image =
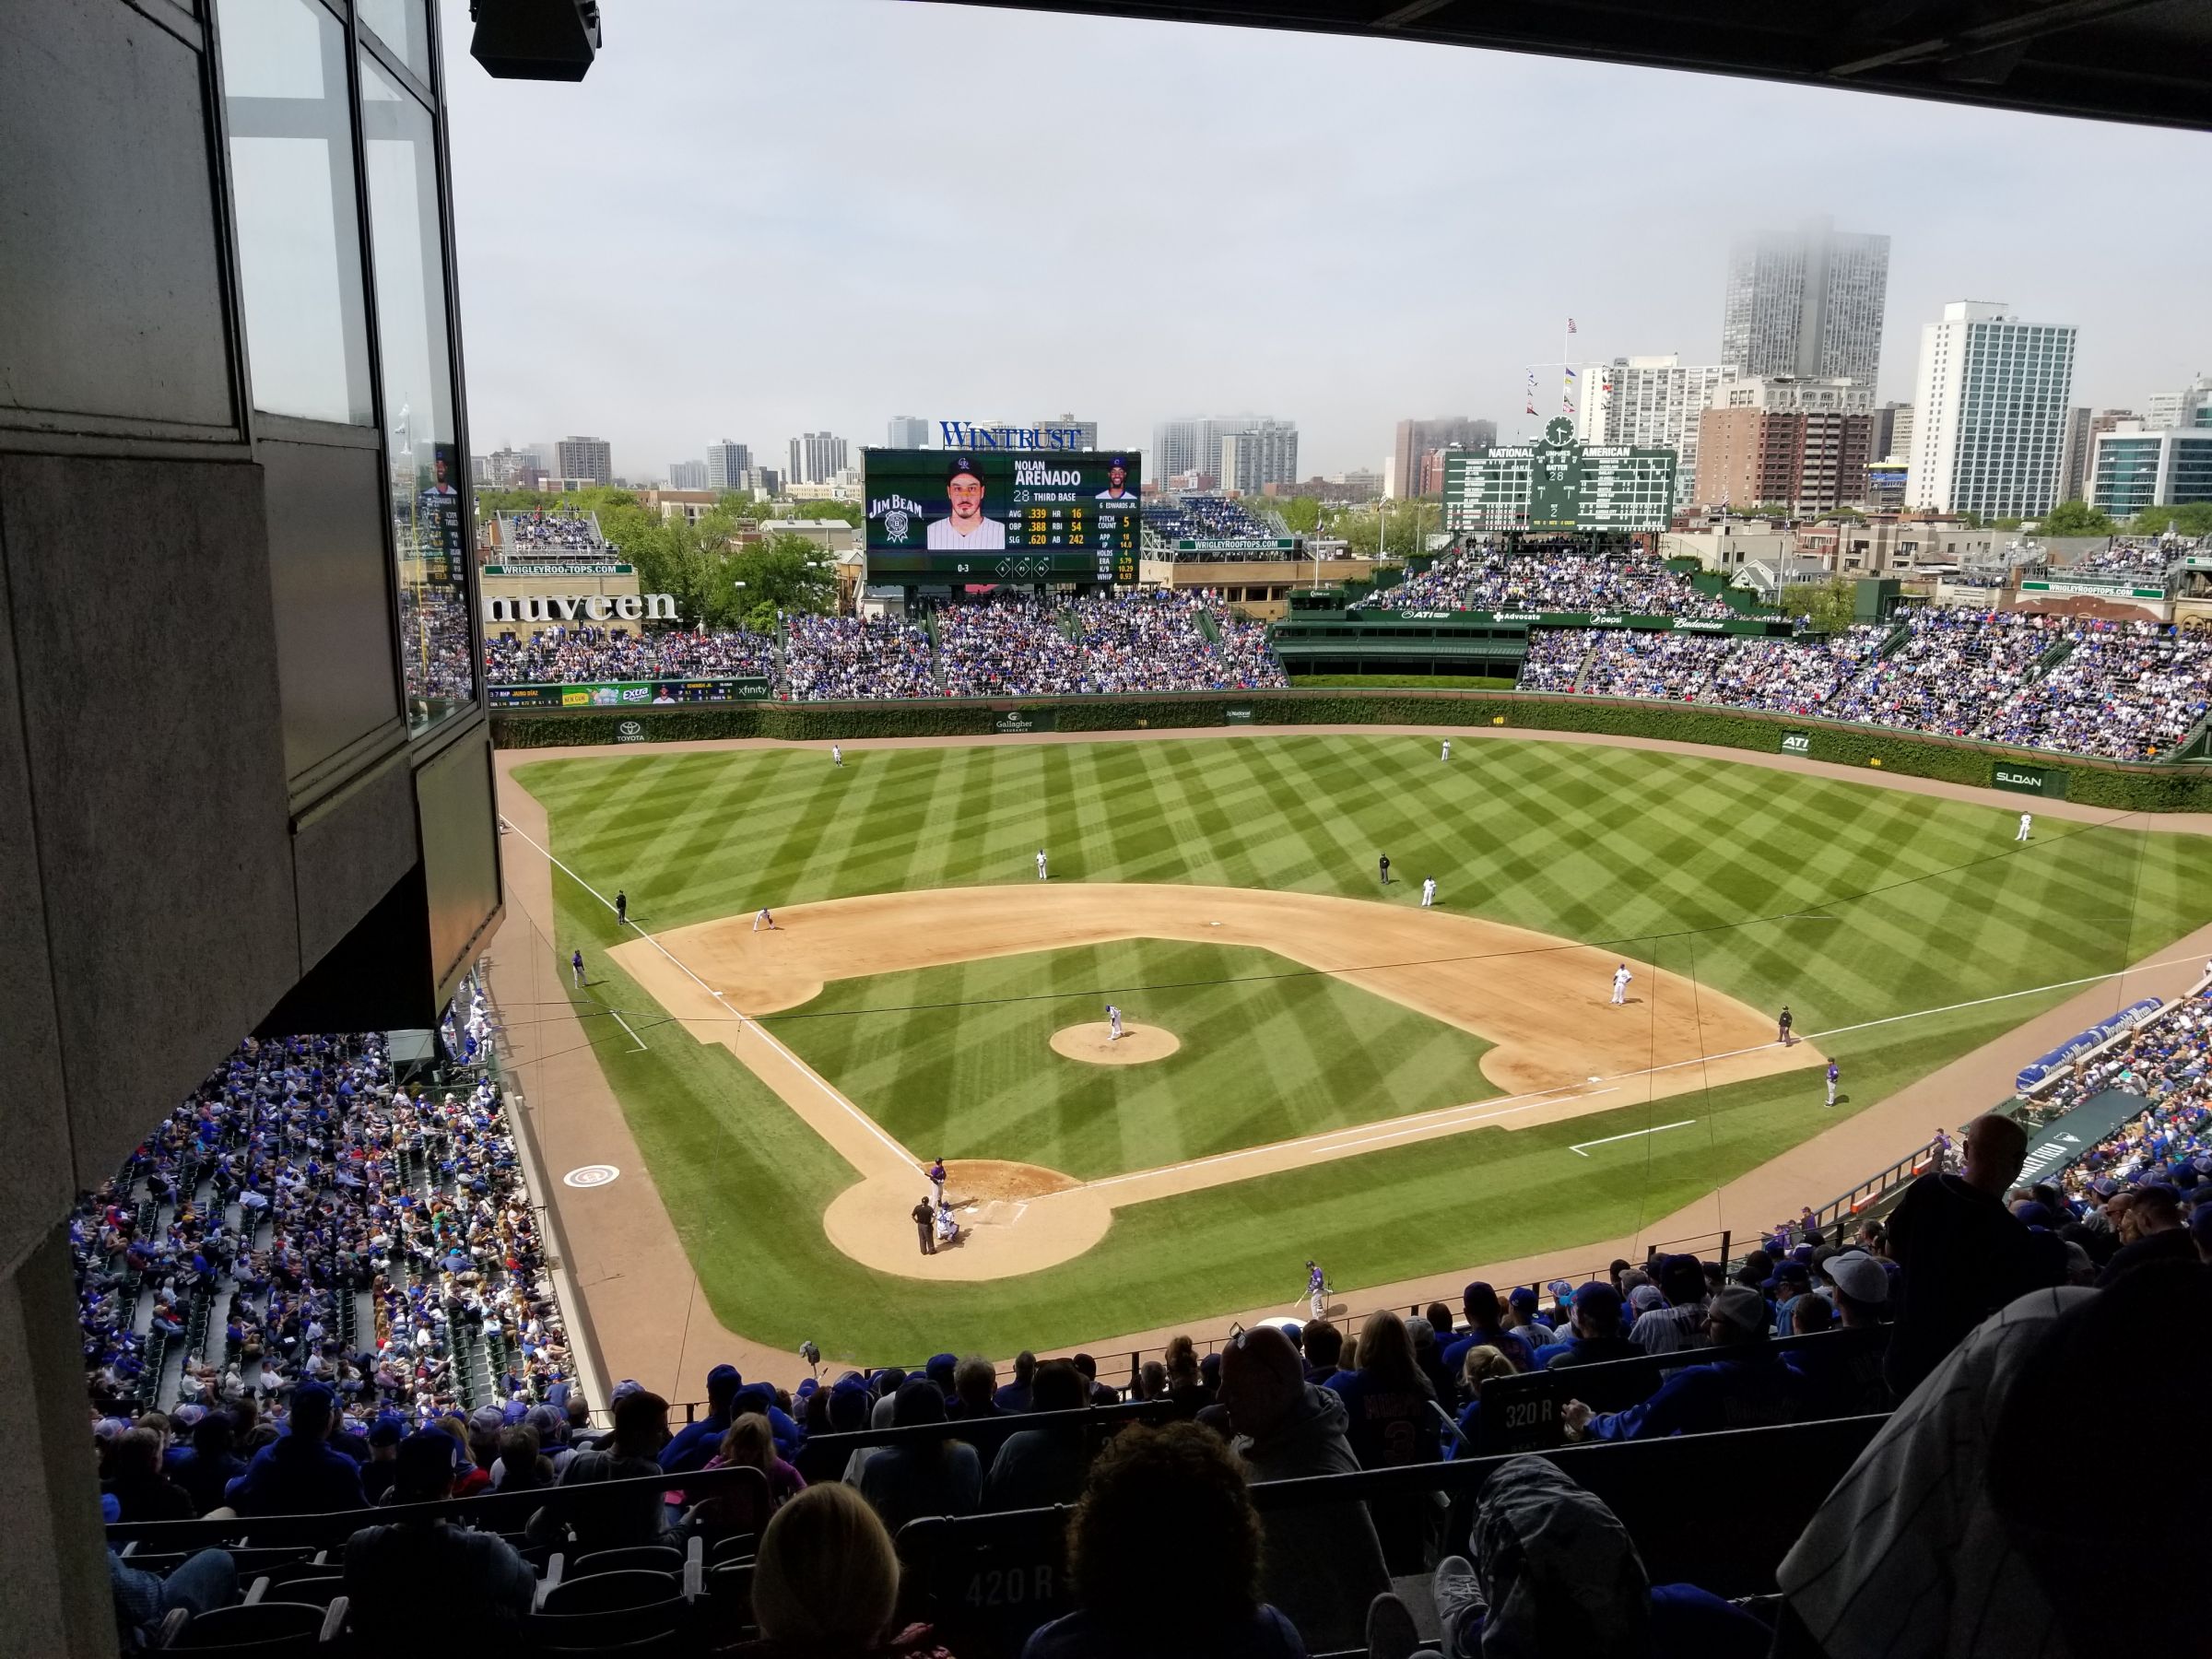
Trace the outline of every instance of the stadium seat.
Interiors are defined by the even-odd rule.
[[[265,1602],[215,1609],[194,1617],[180,1608],[162,1624],[159,1644],[162,1651],[188,1652],[217,1659],[290,1659],[291,1655],[310,1655],[336,1642],[344,1627],[347,1601],[341,1594],[325,1606],[303,1603]]]
[[[345,1581],[342,1575],[330,1574],[323,1576],[289,1578],[278,1584],[267,1577],[255,1578],[244,1597],[244,1605],[260,1605],[269,1603],[295,1603],[327,1607],[332,1601],[345,1594]]]
[[[551,1616],[582,1615],[641,1608],[683,1599],[683,1580],[674,1571],[623,1569],[563,1579],[545,1594],[538,1612]]]
[[[693,1537],[685,1550],[667,1545],[649,1545],[595,1550],[565,1562],[562,1578],[571,1582],[594,1575],[627,1571],[640,1571],[662,1573],[681,1573],[688,1560],[701,1559],[702,1542]]]

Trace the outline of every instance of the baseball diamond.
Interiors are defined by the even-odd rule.
[[[1318,1256],[1336,1285],[1375,1285],[1632,1235],[2059,1003],[2082,976],[2115,972],[2212,919],[2212,850],[2142,818],[2067,818],[2021,845],[2000,807],[1700,755],[1485,736],[1438,767],[1433,735],[1240,735],[1171,740],[846,743],[841,770],[808,746],[736,744],[545,761],[511,756],[509,817],[535,825],[552,856],[548,950],[582,941],[592,984],[568,993],[715,1318],[750,1341],[874,1361],[947,1338],[985,1352],[1144,1329],[1289,1299],[1296,1263]],[[1100,1018],[1108,1004],[1178,1040],[1173,1056],[1108,1070],[1053,1053],[1053,1033]],[[924,1257],[905,1214],[942,1154],[960,1240]],[[561,1194],[571,1228],[591,1228],[597,1194]],[[607,901],[619,885],[644,924],[619,929]],[[1830,1112],[1821,1078],[1834,1057],[1850,1083]],[[597,1321],[619,1375],[621,1316]],[[1788,1004],[1798,1041],[1777,1044],[1774,1010]],[[1610,1005],[1618,962],[1632,971],[1624,1004]],[[1378,890],[1374,863],[1386,853],[1399,879]],[[750,930],[764,903],[782,931]]]

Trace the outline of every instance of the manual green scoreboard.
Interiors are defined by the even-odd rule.
[[[1674,450],[1582,443],[1574,439],[1571,421],[1556,417],[1535,442],[1445,454],[1444,527],[1448,533],[1526,532],[1627,533],[1662,531],[1669,526],[1674,507],[1677,456]]]
[[[863,455],[867,579],[871,583],[1135,582],[1142,532],[1139,457],[1132,453],[1063,451],[935,451],[868,449]]]

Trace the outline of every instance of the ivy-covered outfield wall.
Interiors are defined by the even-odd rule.
[[[1423,724],[1577,731],[1797,755],[1806,759],[1980,786],[2030,771],[2043,781],[2041,793],[2116,810],[2212,811],[2212,764],[2123,765],[1814,719],[1621,700],[1500,692],[1293,690],[1233,694],[796,704],[763,702],[492,715],[495,743],[512,748],[753,737],[787,740],[931,735],[984,736],[1026,724],[1060,732],[1229,725]]]

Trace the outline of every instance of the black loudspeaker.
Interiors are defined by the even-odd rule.
[[[598,0],[472,0],[470,10],[475,28],[470,53],[494,77],[579,82],[585,76],[603,41]]]

